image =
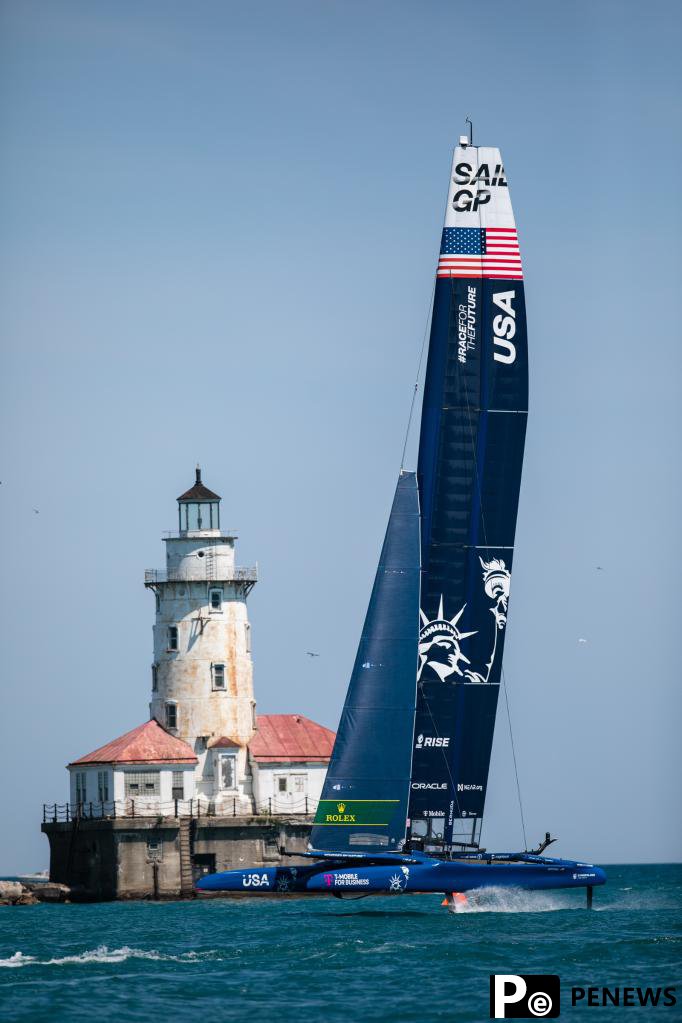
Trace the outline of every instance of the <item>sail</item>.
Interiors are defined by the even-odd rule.
[[[436,835],[447,843],[476,842],[483,812],[500,680],[527,412],[527,356],[524,290],[518,240],[500,150],[465,146],[455,149],[436,283],[422,413],[418,473],[422,518],[421,541],[422,574],[417,697],[410,807],[413,835]]]
[[[331,758],[310,839],[311,848],[322,851],[388,851],[398,849],[405,838],[416,693],[415,680],[419,606],[419,507],[415,473],[400,473],[365,622]]]

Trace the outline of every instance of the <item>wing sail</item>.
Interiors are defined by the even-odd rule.
[[[315,818],[310,841],[312,849],[334,852],[396,850],[405,839],[416,693],[415,679],[419,604],[419,506],[415,473],[400,473],[365,622],[321,798]]]
[[[447,844],[476,842],[483,813],[500,680],[528,403],[525,301],[520,251],[501,153],[493,148],[459,147],[455,151],[438,267],[422,413],[418,473],[422,520],[422,570],[417,701],[410,808],[413,835],[431,835]]]

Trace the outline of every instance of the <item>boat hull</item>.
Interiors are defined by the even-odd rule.
[[[574,861],[545,859],[541,862],[513,861],[472,862],[439,860],[424,857],[419,859],[397,857],[386,863],[368,863],[355,859],[342,862],[330,859],[293,867],[259,867],[221,872],[201,878],[196,885],[197,892],[237,892],[255,894],[313,893],[339,895],[464,892],[489,887],[500,887],[538,890],[592,887],[606,883],[606,874],[601,867]]]

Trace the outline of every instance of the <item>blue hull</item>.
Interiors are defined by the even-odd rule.
[[[508,854],[486,855],[480,859],[445,861],[418,854],[353,857],[341,854],[337,857],[328,854],[324,859],[298,866],[258,867],[227,871],[205,876],[196,883],[198,892],[238,892],[252,894],[321,893],[337,895],[420,893],[432,892],[446,894],[490,887],[504,887],[536,890],[592,887],[606,883],[606,874],[602,868],[581,862],[528,855]]]

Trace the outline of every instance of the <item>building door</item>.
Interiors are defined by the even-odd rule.
[[[202,853],[193,855],[192,862],[192,869],[194,883],[205,875],[215,873],[216,863],[216,857],[214,853]]]

